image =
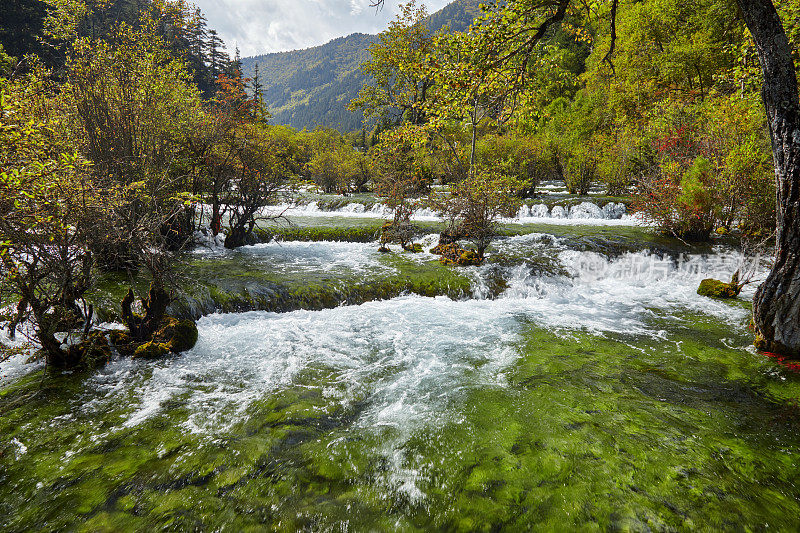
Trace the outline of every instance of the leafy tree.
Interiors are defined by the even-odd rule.
[[[385,225],[382,238],[382,246],[389,243],[398,243],[405,249],[411,242],[413,234],[413,226],[410,219],[421,195],[429,191],[431,178],[429,169],[424,165],[420,156],[424,149],[425,138],[424,130],[417,126],[407,125],[403,127],[387,131],[382,134],[381,141],[372,151],[376,180],[376,190],[383,198],[383,203],[393,210],[393,220]]]
[[[213,234],[217,236],[222,230],[223,222],[227,207],[229,192],[239,167],[238,155],[246,141],[247,133],[245,126],[253,122],[255,114],[254,102],[245,93],[242,79],[222,76],[218,79],[218,88],[195,132],[187,138],[186,151],[187,163],[196,183],[194,190],[195,194],[203,194],[211,204],[210,227]]]
[[[290,182],[296,175],[292,163],[293,147],[283,137],[272,135],[268,127],[262,124],[245,125],[246,132],[237,155],[235,168],[226,204],[229,216],[230,231],[225,240],[225,248],[234,248],[247,244],[252,244],[252,234],[258,221],[275,218],[275,216],[265,216],[259,212],[265,207],[276,203],[291,191]]]
[[[371,164],[367,155],[357,150],[336,130],[319,128],[308,135],[308,142],[313,155],[306,166],[306,172],[309,178],[327,193],[345,193],[363,191],[366,185],[372,178]]]
[[[477,146],[477,162],[485,168],[497,168],[503,175],[511,176],[527,184],[524,188],[518,191],[519,196],[530,197],[534,196],[536,187],[540,181],[562,179],[563,175],[559,171],[557,160],[552,144],[542,135],[523,135],[516,131],[509,131],[501,134],[489,134],[480,139]]]
[[[101,180],[138,190],[137,198],[116,209],[117,222],[112,245],[99,250],[105,264],[113,269],[137,264],[136,256],[151,248],[151,231],[176,215],[175,211],[182,208],[175,172],[181,153],[182,140],[191,134],[201,113],[199,94],[182,62],[173,58],[148,24],[137,30],[124,24],[114,34],[114,41],[80,39],[75,45],[75,52],[68,64],[68,82],[62,96],[75,110],[74,131],[82,153],[92,164],[93,170]]]
[[[91,323],[93,313],[82,297],[94,284],[92,242],[106,231],[107,212],[114,204],[115,192],[99,185],[92,175],[89,162],[70,146],[69,137],[63,127],[66,110],[41,97],[49,88],[40,70],[15,83],[3,83],[0,89],[0,213],[0,277],[5,293],[0,296],[17,302],[19,316],[13,321],[12,329],[25,317],[29,318],[34,328],[36,339],[42,348],[48,365],[66,367],[81,363],[80,352],[64,348],[59,333],[69,333],[78,330],[84,338]]]
[[[736,221],[747,236],[769,235],[774,224],[772,179],[769,174],[769,147],[763,128],[763,119],[751,103],[738,97],[726,98],[709,98],[695,106],[680,107],[669,101],[659,106],[650,122],[655,135],[652,141],[655,162],[639,176],[637,187],[637,209],[668,232],[690,239],[707,239],[712,230],[721,227],[729,230]]]
[[[372,81],[362,88],[357,98],[350,103],[349,109],[363,111],[365,120],[380,119],[396,125],[405,121],[415,125],[420,125],[427,122],[424,105],[433,86],[433,80],[422,66],[428,55],[432,50],[434,39],[424,22],[428,14],[424,6],[417,8],[414,0],[400,7],[402,12],[390,23],[389,28],[378,36],[378,41],[369,47],[371,58],[360,66],[362,70]]]

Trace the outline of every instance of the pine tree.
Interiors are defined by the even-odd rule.
[[[254,73],[252,78],[250,87],[252,91],[253,96],[259,104],[263,104],[263,85],[260,79],[259,66],[257,62],[254,67]]]
[[[210,68],[210,73],[213,79],[215,79],[226,70],[228,59],[228,55],[223,51],[224,42],[218,35],[217,31],[212,29],[208,33],[208,38],[206,44],[207,55]]]
[[[239,47],[236,46],[234,59],[231,63],[230,61],[229,74],[230,77],[237,77],[242,75],[242,64]]]

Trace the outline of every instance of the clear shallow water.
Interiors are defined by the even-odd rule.
[[[290,241],[286,242],[272,242],[242,247],[232,251],[220,247],[212,248],[198,248],[193,255],[202,258],[212,258],[235,259],[248,264],[249,268],[256,270],[274,271],[286,275],[302,274],[312,272],[363,274],[368,273],[390,273],[396,270],[381,262],[374,243],[331,242],[327,241],[309,242]]]
[[[677,263],[643,253],[625,253],[611,260],[596,253],[575,251],[539,234],[501,241],[496,252],[530,257],[541,253],[558,262],[565,275],[539,272],[531,263],[470,269],[477,298],[460,300],[411,296],[314,312],[216,314],[201,319],[199,345],[188,354],[155,363],[119,361],[88,377],[34,378],[4,389],[0,398],[0,451],[0,528],[187,529],[369,530],[684,529],[797,529],[800,513],[796,481],[800,451],[799,379],[749,350],[747,294],[740,302],[722,303],[695,295],[700,278],[730,276],[738,258],[725,250]],[[315,249],[297,245],[256,247],[241,253],[268,254],[270,262],[299,272],[333,263],[348,269],[383,268],[378,256],[355,245],[328,243]],[[497,297],[483,298],[483,286],[501,269],[507,287]]]

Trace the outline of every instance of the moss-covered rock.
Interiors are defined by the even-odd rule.
[[[793,370],[800,371],[800,351],[795,349],[791,349],[781,343],[768,340],[759,333],[757,331],[755,337],[753,344],[756,349],[760,352],[767,354],[776,358],[786,366],[791,366]]]
[[[138,359],[159,359],[164,357],[170,353],[170,349],[168,344],[151,341],[137,347],[133,354],[133,358]]]
[[[102,366],[109,362],[113,354],[109,340],[104,332],[95,331],[90,333],[83,342],[70,346],[67,351],[67,359],[78,362],[79,366],[89,369],[97,368]]]
[[[164,324],[154,337],[154,340],[159,341],[167,345],[170,351],[174,353],[179,353],[187,351],[194,347],[198,339],[198,330],[196,324],[190,320],[180,320],[173,317],[165,317]]]
[[[167,316],[163,319],[159,328],[149,341],[142,343],[135,340],[128,331],[119,330],[110,332],[108,336],[110,343],[120,355],[136,358],[153,359],[163,357],[169,353],[179,353],[187,351],[194,347],[198,339],[198,330],[194,321]]]
[[[109,333],[109,338],[113,346],[120,355],[129,357],[133,356],[135,351],[138,346],[136,342],[133,340],[128,331],[116,330]]]
[[[482,263],[482,259],[478,253],[472,250],[466,250],[461,253],[457,262],[458,266],[466,266],[479,265]]]
[[[479,254],[473,250],[466,250],[460,247],[455,243],[440,246],[436,247],[441,255],[440,262],[445,265],[456,266],[470,266],[479,265],[483,262],[483,258]]]
[[[728,283],[713,279],[704,279],[701,283],[697,291],[698,295],[715,298],[724,299],[732,299],[737,297],[741,291],[741,288],[739,284],[734,282]]]
[[[409,245],[407,245],[404,249],[407,251],[414,253],[421,253],[423,250],[422,245],[418,243],[413,243]]]

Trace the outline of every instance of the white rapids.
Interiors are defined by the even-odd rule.
[[[424,498],[416,484],[419,474],[404,457],[404,444],[421,431],[462,422],[464,398],[475,389],[507,386],[506,374],[518,359],[521,336],[531,324],[565,337],[572,334],[615,335],[635,341],[636,337],[670,341],[663,323],[681,324],[687,315],[716,317],[743,331],[748,313],[744,307],[700,297],[695,293],[700,280],[706,277],[727,278],[738,268],[741,256],[721,250],[710,256],[689,256],[679,263],[642,253],[630,253],[612,260],[595,253],[558,249],[554,252],[570,276],[535,276],[525,265],[507,269],[508,287],[495,299],[480,298],[484,278],[491,266],[466,269],[475,276],[475,298],[462,300],[409,296],[323,310],[282,313],[256,312],[208,315],[199,321],[199,341],[194,349],[179,356],[155,362],[119,359],[86,380],[92,399],[80,407],[85,414],[119,411],[119,421],[98,439],[162,416],[185,431],[213,440],[229,431],[263,400],[292,387],[317,388],[328,404],[346,409],[359,405],[351,430],[380,437],[384,457],[391,465],[384,483],[412,499]],[[351,243],[327,243],[306,249],[305,243],[277,243],[252,247],[240,253],[294,256],[307,269],[333,260],[353,268],[358,256],[362,265],[369,265],[378,254]],[[535,235],[508,239],[505,246],[549,247]],[[169,412],[177,403],[187,414],[178,420]]]
[[[607,203],[601,208],[597,204],[587,201],[570,207],[557,205],[550,208],[544,204],[522,205],[514,217],[504,218],[500,221],[507,223],[527,224],[531,223],[563,225],[641,226],[646,224],[639,216],[628,214],[626,206],[621,203]],[[306,218],[324,217],[339,218],[392,218],[392,210],[379,202],[369,207],[361,203],[353,202],[334,210],[321,209],[317,201],[306,204],[283,204],[263,209],[263,215],[282,215],[290,219],[295,217]],[[438,221],[443,220],[439,214],[429,208],[421,208],[414,211],[412,221]]]
[[[193,412],[185,426],[187,431],[212,433],[224,429],[258,399],[291,383],[307,368],[325,368],[334,379],[328,394],[343,403],[367,399],[369,406],[357,423],[365,427],[392,427],[410,431],[416,426],[449,416],[446,406],[455,391],[478,384],[503,384],[503,372],[517,356],[516,343],[523,323],[532,323],[559,332],[581,331],[597,334],[639,335],[662,339],[665,333],[651,321],[656,314],[678,322],[686,311],[718,317],[744,328],[746,309],[696,295],[697,283],[705,277],[728,278],[737,267],[738,255],[721,252],[710,257],[690,256],[680,265],[642,253],[631,253],[611,261],[598,254],[563,250],[558,257],[573,277],[544,278],[533,276],[524,265],[511,270],[507,289],[498,298],[460,300],[411,296],[319,311],[298,311],[280,314],[263,312],[211,315],[199,320],[200,340],[191,352],[156,364],[143,382],[138,362],[116,361],[96,378],[96,387],[106,390],[108,401],[116,401],[121,394],[134,406],[123,425],[133,426],[158,413],[161,405],[171,397],[188,397]],[[481,268],[471,269],[481,281]],[[476,285],[476,294],[480,295],[480,280]]]

